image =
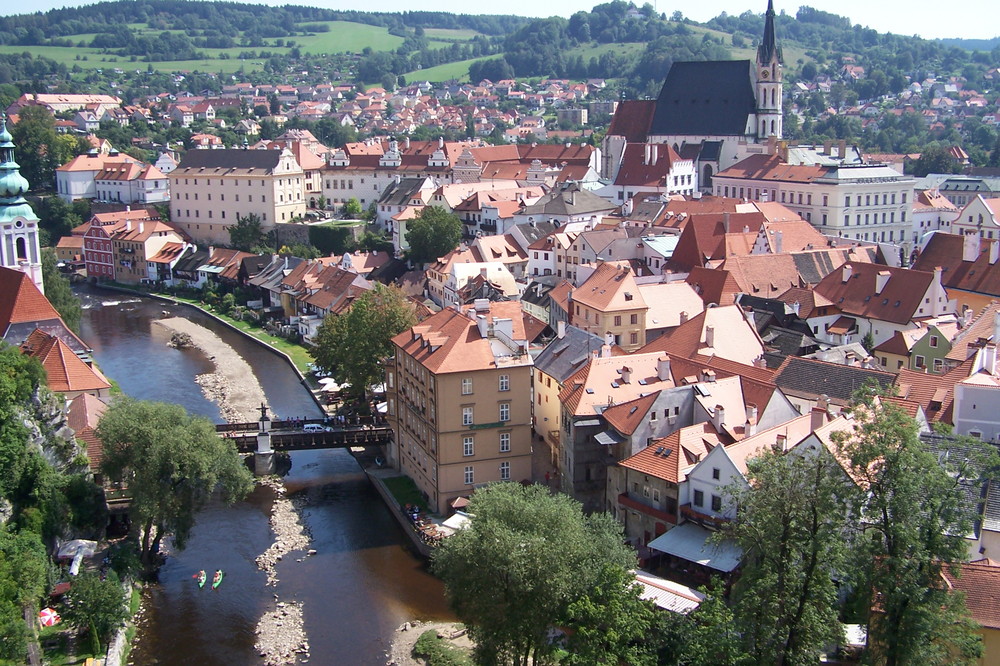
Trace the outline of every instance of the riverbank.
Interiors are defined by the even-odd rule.
[[[387,654],[386,666],[425,666],[426,660],[414,657],[412,653],[415,644],[422,634],[431,630],[437,631],[438,636],[455,648],[471,655],[473,645],[464,629],[464,625],[458,623],[436,622],[423,622],[416,621],[403,623],[395,632],[390,650]]]
[[[217,405],[223,418],[230,422],[254,421],[259,405],[266,403],[266,397],[249,363],[212,331],[183,318],[171,317],[154,322],[172,332],[186,335],[191,345],[199,350],[214,364],[215,371],[195,377],[206,397]],[[308,658],[309,654],[301,604],[280,602],[275,594],[275,609],[264,614],[257,623],[255,648],[268,665],[293,664],[301,657]],[[266,574],[268,586],[278,582],[274,567],[288,553],[309,548],[310,537],[301,519],[302,501],[287,500],[283,484],[274,479],[260,481],[274,492],[270,521],[275,541],[256,560],[257,567]]]

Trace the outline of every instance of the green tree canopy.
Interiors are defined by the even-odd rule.
[[[263,230],[260,217],[253,213],[243,216],[237,215],[236,223],[229,227],[231,245],[236,249],[247,252],[256,252],[265,245],[267,236]]]
[[[80,323],[82,315],[82,308],[79,300],[72,290],[68,279],[58,270],[56,254],[51,248],[47,248],[42,251],[42,272],[45,289],[45,296],[58,313],[67,326],[75,332],[79,332]]]
[[[551,655],[554,647],[548,639],[548,630],[569,620],[572,604],[580,627],[588,617],[601,622],[604,615],[616,615],[615,611],[600,610],[581,600],[591,595],[593,605],[620,598],[622,578],[611,571],[624,572],[635,565],[635,555],[623,544],[620,526],[606,514],[585,515],[580,504],[566,495],[551,495],[544,486],[524,486],[513,483],[498,483],[476,490],[470,501],[469,512],[474,516],[468,528],[447,539],[433,554],[433,570],[444,580],[450,603],[476,643],[475,656],[480,664],[541,663]],[[581,639],[587,645],[587,654],[622,654],[589,635]],[[627,634],[618,644],[632,645]]]
[[[38,534],[27,531],[15,531],[9,526],[0,526],[0,657],[21,663],[26,663],[27,631],[23,618],[22,610],[25,605],[34,606],[45,591],[47,582],[48,558]]]
[[[756,662],[781,665],[817,663],[821,652],[841,639],[835,578],[843,574],[847,551],[845,539],[848,533],[847,508],[854,487],[833,456],[825,449],[786,453],[768,451],[748,462],[747,484],[729,487],[726,494],[739,511],[734,520],[724,526],[720,535],[733,539],[743,550],[741,573],[734,589],[735,611],[738,629],[748,650]]]
[[[373,289],[365,292],[355,300],[348,311],[339,315],[328,315],[321,324],[315,337],[312,355],[320,367],[332,372],[338,382],[350,384],[355,392],[360,393],[383,381],[384,372],[380,364],[383,359],[393,355],[392,338],[415,323],[414,311],[403,293],[397,288],[376,283]]]
[[[183,548],[198,511],[216,488],[221,488],[223,497],[231,502],[242,497],[252,489],[251,475],[240,459],[232,442],[218,437],[211,422],[203,418],[190,416],[180,405],[135,400],[124,396],[111,404],[99,423],[96,433],[104,448],[103,470],[110,480],[125,482],[132,497],[131,508],[134,524],[140,531],[140,554],[147,567],[152,564],[161,539],[168,532],[173,533],[176,545]]]
[[[93,632],[98,643],[102,647],[106,645],[114,631],[123,625],[129,616],[128,598],[124,595],[122,586],[115,572],[110,570],[104,581],[94,573],[85,571],[75,578],[71,589],[67,596],[65,610],[63,614],[65,621],[80,632]]]
[[[16,150],[16,155],[22,175],[28,180],[32,189],[41,189],[53,187],[55,169],[81,152],[81,146],[74,137],[57,133],[55,129],[55,119],[44,106],[29,106],[19,112],[18,122],[10,128]]]
[[[410,247],[406,255],[410,261],[419,264],[433,262],[455,249],[461,239],[461,223],[458,217],[437,206],[427,206],[420,211],[416,218],[408,223],[405,238]]]
[[[855,588],[860,592],[873,591],[873,596],[861,595],[862,610],[868,615],[868,644],[875,662],[889,664],[973,664],[981,649],[977,636],[971,631],[968,612],[961,596],[949,592],[942,584],[941,571],[951,563],[967,560],[968,552],[965,536],[971,532],[978,507],[967,499],[966,483],[980,484],[984,474],[996,468],[996,454],[989,444],[967,438],[939,440],[942,450],[932,452],[919,436],[917,422],[892,403],[876,400],[875,391],[860,395],[852,410],[855,429],[835,436],[848,470],[864,490],[854,513],[863,517],[864,535],[856,541]]]

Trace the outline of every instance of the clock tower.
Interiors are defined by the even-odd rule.
[[[30,183],[19,173],[19,165],[15,162],[13,136],[7,131],[5,114],[0,114],[0,265],[26,273],[44,294],[42,275],[41,257],[38,233],[38,218],[24,197]]]
[[[782,135],[782,97],[782,58],[780,49],[777,45],[775,34],[773,0],[769,0],[765,18],[764,34],[757,51],[755,79],[755,92],[757,103],[756,133],[758,141],[762,141],[771,136],[781,139]]]

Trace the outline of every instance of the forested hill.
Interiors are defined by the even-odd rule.
[[[71,8],[55,9],[47,12],[0,17],[0,44],[74,46],[76,41],[66,38],[83,34],[107,33],[116,26],[124,24],[141,24],[153,30],[201,31],[220,38],[220,45],[212,44],[213,49],[238,46],[240,37],[280,38],[294,35],[303,30],[322,31],[324,27],[310,22],[345,21],[384,27],[401,32],[418,28],[468,29],[487,35],[506,35],[531,19],[513,16],[461,15],[442,12],[416,11],[397,13],[378,13],[289,5],[278,7],[264,5],[194,0],[121,0]]]

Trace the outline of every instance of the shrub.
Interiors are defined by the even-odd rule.
[[[438,636],[437,630],[427,630],[417,640],[413,649],[413,656],[426,659],[428,666],[472,666],[472,661],[464,652],[450,645]]]

